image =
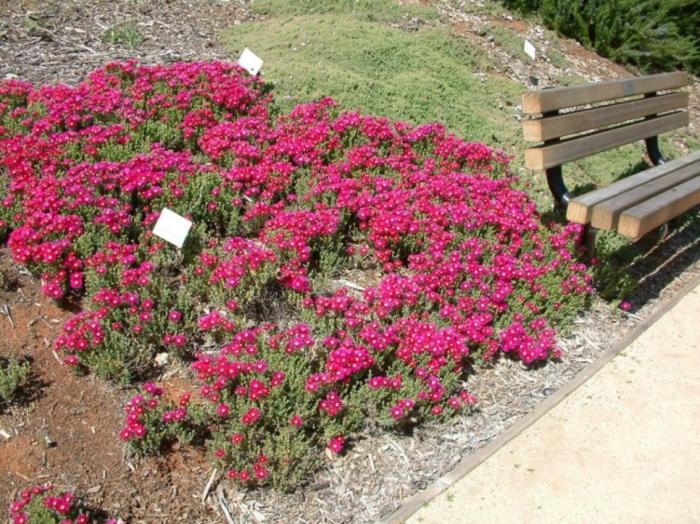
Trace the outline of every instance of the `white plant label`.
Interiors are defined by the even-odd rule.
[[[536,58],[536,48],[530,41],[526,40],[524,42],[524,52],[533,60],[537,59]]]
[[[167,208],[164,207],[153,229],[153,234],[182,249],[182,247],[192,226],[192,222]]]
[[[264,61],[247,48],[245,48],[242,53],[238,61],[238,65],[239,65],[245,69],[252,75],[257,75],[261,68]]]

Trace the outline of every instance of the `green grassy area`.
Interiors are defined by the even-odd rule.
[[[265,59],[264,77],[276,84],[276,99],[284,112],[296,104],[326,96],[333,96],[344,109],[358,109],[364,112],[417,123],[439,121],[461,136],[509,149],[517,143],[519,131],[513,107],[517,105],[520,89],[512,81],[487,73],[483,77],[474,73],[486,70],[485,57],[473,52],[466,42],[429,23],[433,13],[424,8],[390,16],[396,5],[381,17],[375,13],[355,12],[339,6],[334,12],[325,1],[322,9],[310,9],[307,14],[287,14],[287,10],[262,22],[238,26],[227,35],[233,53],[248,46]],[[421,26],[412,32],[396,27],[402,23],[415,23],[417,17]],[[277,2],[266,2],[257,8],[268,15]]]

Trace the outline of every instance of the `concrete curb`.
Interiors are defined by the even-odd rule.
[[[452,486],[486,460],[498,450],[522,433],[526,429],[575,391],[636,339],[683,298],[700,284],[700,275],[689,282],[672,298],[666,301],[622,339],[611,347],[596,360],[585,367],[570,381],[551,396],[543,400],[533,411],[517,422],[485,446],[474,453],[463,458],[454,469],[436,480],[431,486],[409,498],[395,511],[383,518],[380,522],[384,524],[397,524],[403,522],[426,504]]]

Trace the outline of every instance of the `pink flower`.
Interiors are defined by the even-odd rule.
[[[406,414],[404,410],[404,406],[402,402],[401,402],[394,406],[390,409],[390,413],[393,419],[397,420],[397,421],[403,418]]]
[[[62,360],[68,365],[69,365],[73,366],[78,364],[79,362],[79,358],[75,355],[68,355]]]
[[[342,452],[344,447],[345,440],[344,436],[339,435],[330,439],[328,443],[328,447],[333,453],[338,454]]]
[[[253,424],[259,420],[261,416],[260,410],[256,408],[250,408],[246,414],[243,417],[241,422],[245,425],[249,425]]]

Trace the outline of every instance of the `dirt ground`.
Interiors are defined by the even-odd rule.
[[[12,263],[7,248],[0,249],[0,268],[10,285],[10,289],[0,291],[0,301],[4,319],[0,317],[0,355],[28,358],[32,361],[33,376],[18,403],[0,413],[0,426],[10,437],[0,440],[0,499],[6,507],[19,489],[34,483],[50,481],[63,489],[72,489],[85,496],[89,505],[131,522],[151,522],[158,519],[181,522],[204,521],[215,515],[211,507],[199,506],[195,515],[190,501],[202,491],[201,478],[206,476],[210,466],[203,454],[195,450],[180,450],[162,458],[139,460],[136,467],[126,455],[118,435],[123,423],[122,408],[127,398],[127,392],[114,388],[91,376],[78,376],[67,366],[62,365],[51,349],[51,343],[70,312],[59,308],[41,295],[38,283],[30,276],[20,273],[17,265]]]
[[[10,289],[0,291],[0,355],[25,357],[33,360],[33,383],[19,403],[0,412],[0,497],[1,512],[21,488],[48,480],[80,494],[88,505],[129,522],[224,522],[222,507],[225,503],[236,522],[373,522],[396,508],[402,499],[423,488],[450,469],[463,456],[484,445],[556,389],[654,309],[655,305],[699,272],[697,228],[655,249],[642,271],[647,276],[631,314],[621,314],[600,303],[577,321],[572,334],[562,340],[565,358],[533,371],[505,359],[479,373],[479,379],[469,386],[481,399],[479,411],[444,425],[427,426],[410,434],[366,434],[343,458],[329,460],[307,486],[288,496],[267,490],[239,491],[215,480],[204,503],[201,496],[213,469],[199,449],[180,449],[158,458],[133,460],[119,440],[124,402],[133,392],[112,387],[90,376],[78,376],[59,363],[50,346],[70,311],[60,309],[41,296],[39,283],[10,260],[9,250],[0,246],[0,268]],[[222,29],[254,18],[244,2],[233,0],[115,0],[0,1],[0,78],[22,78],[38,83],[77,83],[86,73],[110,60],[134,56],[146,63],[222,58],[231,59],[217,39]],[[583,74],[624,74],[624,70],[572,44],[569,62]],[[452,8],[444,13],[453,19],[457,32],[496,55],[502,53],[474,30],[481,20]],[[516,60],[500,56],[503,73],[528,85],[525,73]],[[522,23],[512,26],[537,39],[537,29]],[[539,74],[542,79],[557,72],[544,68]]]

